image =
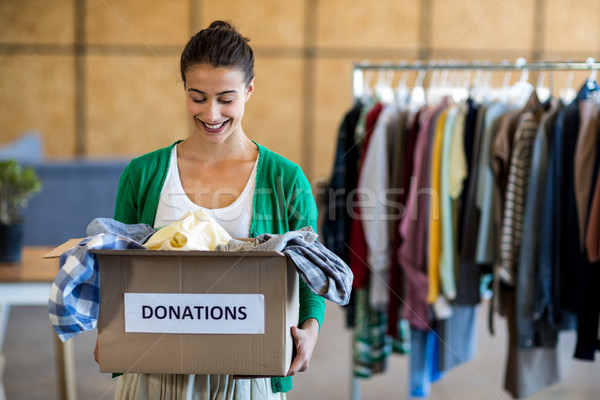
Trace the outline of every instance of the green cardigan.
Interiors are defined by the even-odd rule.
[[[309,183],[299,166],[260,145],[256,144],[259,152],[250,234],[251,238],[264,233],[280,234],[311,225],[316,232],[317,210]],[[153,227],[160,195],[167,174],[172,148],[177,142],[169,146],[133,159],[125,169],[120,179],[116,201],[114,219],[128,224],[145,223]],[[300,284],[300,299],[299,326],[308,318],[315,318],[321,326],[324,317],[325,303],[323,298],[312,292],[301,279]],[[271,379],[273,392],[288,392],[292,387],[291,377],[275,377]]]

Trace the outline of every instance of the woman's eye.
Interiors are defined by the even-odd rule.
[[[220,102],[224,104],[229,104],[233,102],[233,99],[221,99]]]
[[[192,98],[192,101],[196,103],[204,103],[205,101],[204,99],[200,99]]]

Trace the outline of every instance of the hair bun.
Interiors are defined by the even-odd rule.
[[[244,81],[248,86],[254,77],[254,55],[252,50],[248,43],[249,39],[242,36],[229,21],[216,20],[210,24],[208,28],[201,30],[192,37],[186,45],[182,53],[180,61],[180,66],[182,81],[186,82],[185,72],[192,66],[196,64],[207,64],[213,67],[222,67],[235,68],[239,70],[243,73]]]
[[[209,29],[216,29],[223,28],[228,29],[235,30],[235,29],[234,25],[227,21],[217,20],[215,20],[210,24]]]

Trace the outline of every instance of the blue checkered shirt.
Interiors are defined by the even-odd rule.
[[[70,338],[79,334],[96,328],[98,316],[100,295],[99,286],[100,282],[97,259],[89,250],[102,249],[145,249],[142,245],[132,240],[116,234],[100,234],[83,239],[78,245],[62,254],[59,260],[60,269],[54,280],[51,287],[48,305],[49,318],[58,336],[63,342]]]

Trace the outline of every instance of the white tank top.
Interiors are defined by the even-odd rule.
[[[252,216],[253,200],[256,182],[256,174],[258,162],[258,157],[255,163],[250,177],[241,194],[229,205],[223,208],[209,209],[200,206],[191,201],[184,191],[180,179],[177,163],[177,144],[172,149],[167,175],[161,192],[154,225],[155,229],[165,226],[180,219],[188,211],[194,212],[198,210],[203,210],[225,229],[232,237],[237,238],[249,237],[250,225]]]

